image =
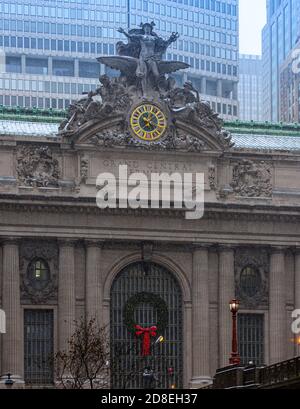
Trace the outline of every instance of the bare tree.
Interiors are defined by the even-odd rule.
[[[86,322],[83,318],[79,321],[76,321],[76,325],[74,333],[68,342],[68,351],[58,351],[54,357],[54,363],[56,370],[57,387],[65,389],[101,389],[109,387],[109,338],[106,327],[98,327],[94,318]]]

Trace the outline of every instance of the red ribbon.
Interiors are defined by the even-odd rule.
[[[135,325],[136,332],[135,333],[136,336],[143,336],[142,352],[142,356],[147,356],[151,355],[150,349],[151,341],[150,343],[151,338],[156,336],[157,327],[155,326],[153,326],[149,328],[144,328],[138,325]]]

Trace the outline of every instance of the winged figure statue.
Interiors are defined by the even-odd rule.
[[[117,30],[128,38],[128,44],[121,42],[117,42],[117,48],[118,56],[113,56],[101,57],[96,60],[113,69],[121,71],[122,75],[126,77],[131,84],[138,80],[141,84],[143,95],[147,94],[153,90],[158,90],[160,82],[164,78],[165,74],[171,73],[181,69],[185,69],[190,66],[184,62],[176,61],[163,61],[163,55],[169,46],[178,39],[179,33],[172,33],[168,40],[164,40],[153,31],[155,25],[153,22],[142,24],[140,29],[134,29],[127,32],[121,28]]]

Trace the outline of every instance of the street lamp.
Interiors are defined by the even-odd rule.
[[[230,305],[230,310],[232,314],[232,348],[231,357],[229,361],[230,365],[238,365],[242,362],[241,361],[238,351],[237,332],[237,315],[239,308],[239,301],[235,299],[231,301],[230,300],[229,307]]]

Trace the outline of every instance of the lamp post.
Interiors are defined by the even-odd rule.
[[[235,299],[231,301],[230,300],[229,307],[230,305],[230,310],[232,314],[232,349],[231,356],[229,361],[230,365],[238,365],[242,362],[241,361],[238,351],[237,332],[237,315],[239,308],[239,301]]]

